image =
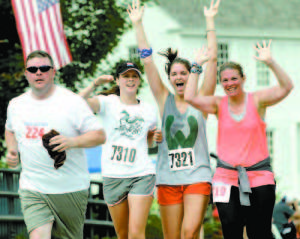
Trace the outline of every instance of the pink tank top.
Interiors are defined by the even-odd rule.
[[[241,121],[237,121],[231,117],[229,110],[228,96],[223,97],[219,106],[218,119],[218,130],[217,153],[219,158],[224,161],[235,167],[239,165],[245,167],[251,166],[267,158],[269,155],[267,143],[266,129],[266,125],[259,115],[256,108],[252,94],[248,94],[247,97],[246,113]],[[247,173],[251,187],[256,187],[270,184],[274,184],[274,176],[272,172],[266,171],[248,171]],[[237,171],[230,170],[222,168],[217,168],[212,182],[221,182],[232,185],[238,186],[238,175]]]

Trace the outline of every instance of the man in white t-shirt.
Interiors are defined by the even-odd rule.
[[[29,91],[11,100],[8,107],[5,134],[7,149],[7,162],[10,167],[17,167],[20,155],[22,169],[20,177],[20,186],[19,191],[24,219],[31,239],[69,238],[76,239],[83,238],[83,229],[88,196],[89,178],[87,162],[83,148],[96,146],[105,142],[105,135],[98,120],[91,111],[87,104],[81,97],[66,89],[55,85],[54,81],[55,71],[52,58],[48,53],[41,51],[34,51],[27,57],[25,74],[30,87]],[[41,137],[53,129],[61,134],[50,139],[50,145],[54,147],[53,151],[66,152],[66,159],[63,165],[56,169],[54,165],[54,161],[43,146]]]

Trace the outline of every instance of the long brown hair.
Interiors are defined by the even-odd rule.
[[[113,85],[110,89],[104,90],[100,92],[99,93],[99,94],[107,96],[108,95],[114,94],[118,96],[120,96],[120,89],[118,85]]]

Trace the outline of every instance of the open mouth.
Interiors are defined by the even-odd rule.
[[[183,87],[184,85],[184,83],[176,83],[176,86],[179,87]]]

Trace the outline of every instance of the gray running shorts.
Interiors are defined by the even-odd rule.
[[[113,206],[120,203],[124,200],[127,199],[128,195],[136,195],[149,196],[153,196],[154,191],[155,187],[155,175],[151,174],[146,176],[126,178],[117,178],[103,177],[103,186],[104,198],[106,202],[109,206]]]

